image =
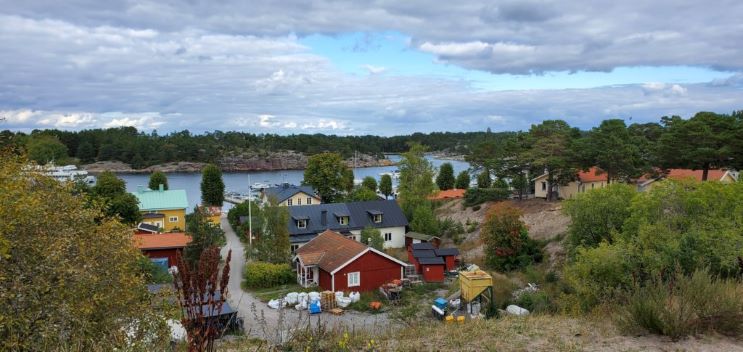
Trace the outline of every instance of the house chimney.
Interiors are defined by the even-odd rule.
[[[322,210],[321,213],[321,226],[327,226],[327,210]]]
[[[159,191],[162,192],[164,191],[164,184],[159,184]]]

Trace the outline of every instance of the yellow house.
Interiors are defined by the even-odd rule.
[[[266,188],[261,191],[261,200],[262,204],[268,204],[270,198],[274,197],[280,206],[295,206],[306,205],[321,204],[321,200],[310,186],[298,186],[285,183],[277,187]]]
[[[670,169],[665,173],[656,178],[646,179],[648,178],[641,179],[638,183],[638,189],[641,191],[646,191],[652,188],[657,182],[667,178],[670,179],[680,180],[687,179],[694,179],[698,181],[702,181],[703,170],[679,169]],[[716,181],[724,183],[729,183],[736,182],[739,176],[737,172],[731,170],[713,169],[708,170],[707,181]]]
[[[209,206],[203,205],[198,208],[205,213],[204,214],[211,223],[215,224],[221,228],[221,218],[222,208],[218,206]]]
[[[185,190],[164,190],[161,184],[158,190],[151,190],[139,186],[137,192],[133,193],[139,201],[139,208],[143,218],[142,223],[160,227],[164,232],[181,231],[185,231],[185,221],[186,209],[188,205],[187,195]]]
[[[579,171],[577,175],[577,180],[571,182],[566,185],[555,185],[553,191],[557,193],[559,199],[569,199],[574,197],[579,193],[583,193],[591,190],[605,187],[608,185],[607,178],[607,174],[597,167],[593,167],[586,171]],[[546,173],[533,179],[535,183],[535,197],[540,198],[546,198],[549,189],[548,174]]]

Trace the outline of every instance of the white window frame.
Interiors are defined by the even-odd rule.
[[[290,247],[291,253],[294,253],[299,249],[300,245],[296,244],[292,244]]]
[[[381,223],[382,221],[382,214],[375,214],[373,219],[374,223]]]
[[[312,197],[307,197],[307,201],[306,203],[307,205],[311,205],[312,203]]]
[[[384,235],[385,242],[393,241],[392,240],[392,233],[390,232],[386,233]]]
[[[302,199],[300,198],[297,199],[297,204],[298,206],[302,205]]]
[[[287,206],[292,206],[292,199],[290,198],[288,199],[287,200]]]
[[[340,216],[339,218],[338,216],[338,223],[341,225],[348,225],[350,221],[349,217],[344,216]]]
[[[307,220],[303,219],[299,219],[298,221],[297,219],[297,227],[300,229],[305,229],[307,226]]]
[[[356,287],[360,286],[360,272],[351,272],[347,274],[348,287]]]
[[[178,216],[170,216],[168,220],[169,220],[170,223],[174,223],[179,221],[179,220]]]

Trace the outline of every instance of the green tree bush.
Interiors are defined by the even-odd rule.
[[[222,172],[215,164],[209,164],[202,169],[201,193],[202,197],[202,201],[205,205],[214,206],[222,206],[224,201],[224,194],[225,186],[222,177]]]
[[[486,169],[485,168],[477,177],[477,187],[482,189],[486,189],[491,187],[492,181],[490,176],[490,172]]]
[[[142,217],[138,205],[138,199],[133,194],[126,192],[125,182],[119,178],[112,172],[107,171],[98,175],[95,186],[91,187],[91,193],[92,197],[102,202],[107,216],[118,216],[123,223],[131,225],[138,223]]]
[[[224,231],[217,225],[210,221],[202,208],[196,207],[193,213],[187,215],[186,222],[186,232],[191,236],[192,240],[184,249],[184,258],[191,268],[195,268],[203,251],[211,247],[222,247],[226,242]]]
[[[159,185],[163,184],[164,190],[168,190],[169,189],[167,176],[162,172],[158,171],[156,171],[150,175],[149,182],[149,189],[154,190],[159,190]]]
[[[442,164],[439,169],[439,172],[436,178],[436,184],[440,190],[448,190],[454,188],[455,180],[453,168],[452,164],[447,162]]]
[[[389,196],[393,194],[392,179],[390,175],[386,174],[381,176],[381,178],[379,188],[380,193],[384,194],[385,198],[389,198]]]
[[[566,200],[563,204],[563,210],[571,219],[568,234],[567,248],[570,255],[574,254],[576,248],[580,246],[589,248],[596,247],[603,241],[610,243],[614,242],[614,237],[622,231],[623,224],[630,215],[631,202],[637,193],[635,187],[629,185],[616,183],[604,188],[592,190],[588,192],[578,194],[577,198]]]
[[[408,218],[414,220],[414,216],[413,212],[420,206],[424,205],[430,207],[428,197],[434,190],[433,179],[433,170],[431,165],[425,158],[424,153],[426,149],[419,144],[412,144],[409,151],[403,154],[399,164],[400,174],[399,186],[398,187],[400,204],[403,211]]]
[[[258,261],[248,263],[245,268],[245,285],[250,288],[269,288],[296,282],[296,276],[288,264],[278,264]]]
[[[43,135],[41,136],[36,136],[30,139],[27,143],[26,148],[30,159],[42,165],[53,161],[57,164],[65,164],[68,160],[68,148],[55,137]]]
[[[460,172],[457,176],[455,184],[455,188],[460,189],[468,189],[471,181],[469,172],[465,170],[465,171]]]
[[[517,209],[504,203],[496,203],[489,210],[482,228],[480,235],[485,247],[486,264],[493,269],[509,271],[525,267],[542,260],[541,248],[536,242],[528,237],[526,226],[520,218],[522,213]]]
[[[372,227],[366,226],[361,232],[361,242],[375,249],[379,250],[383,250],[384,243],[384,239],[381,234],[380,230]]]
[[[410,227],[411,231],[429,235],[438,235],[440,231],[437,220],[430,203],[421,203],[413,212],[412,220],[410,223]]]
[[[277,205],[275,199],[272,199],[269,205],[265,206],[262,211],[263,217],[263,227],[261,231],[261,236],[254,245],[255,249],[251,254],[256,260],[261,261],[280,264],[289,262],[291,254],[290,251],[290,245],[289,233],[287,225],[289,222],[289,212],[287,207]]]
[[[362,186],[356,189],[349,194],[346,198],[347,201],[355,202],[358,201],[367,201],[378,200],[379,196],[373,191],[368,188]]]
[[[307,166],[304,172],[304,179],[303,183],[313,187],[324,203],[333,203],[339,196],[340,192],[350,191],[353,187],[353,174],[351,170],[347,168],[341,156],[336,153],[323,153],[314,155],[309,158]],[[350,174],[350,188],[348,184]]]
[[[377,182],[375,178],[371,176],[366,176],[362,181],[362,182],[361,186],[370,190],[376,193],[377,189]]]

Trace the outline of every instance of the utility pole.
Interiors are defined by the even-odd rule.
[[[252,236],[253,238],[252,231],[252,209],[251,211],[252,205],[252,192],[250,175],[248,175],[248,181],[249,189],[248,193],[249,211],[248,222],[249,220],[249,244],[251,252],[252,252]]]

